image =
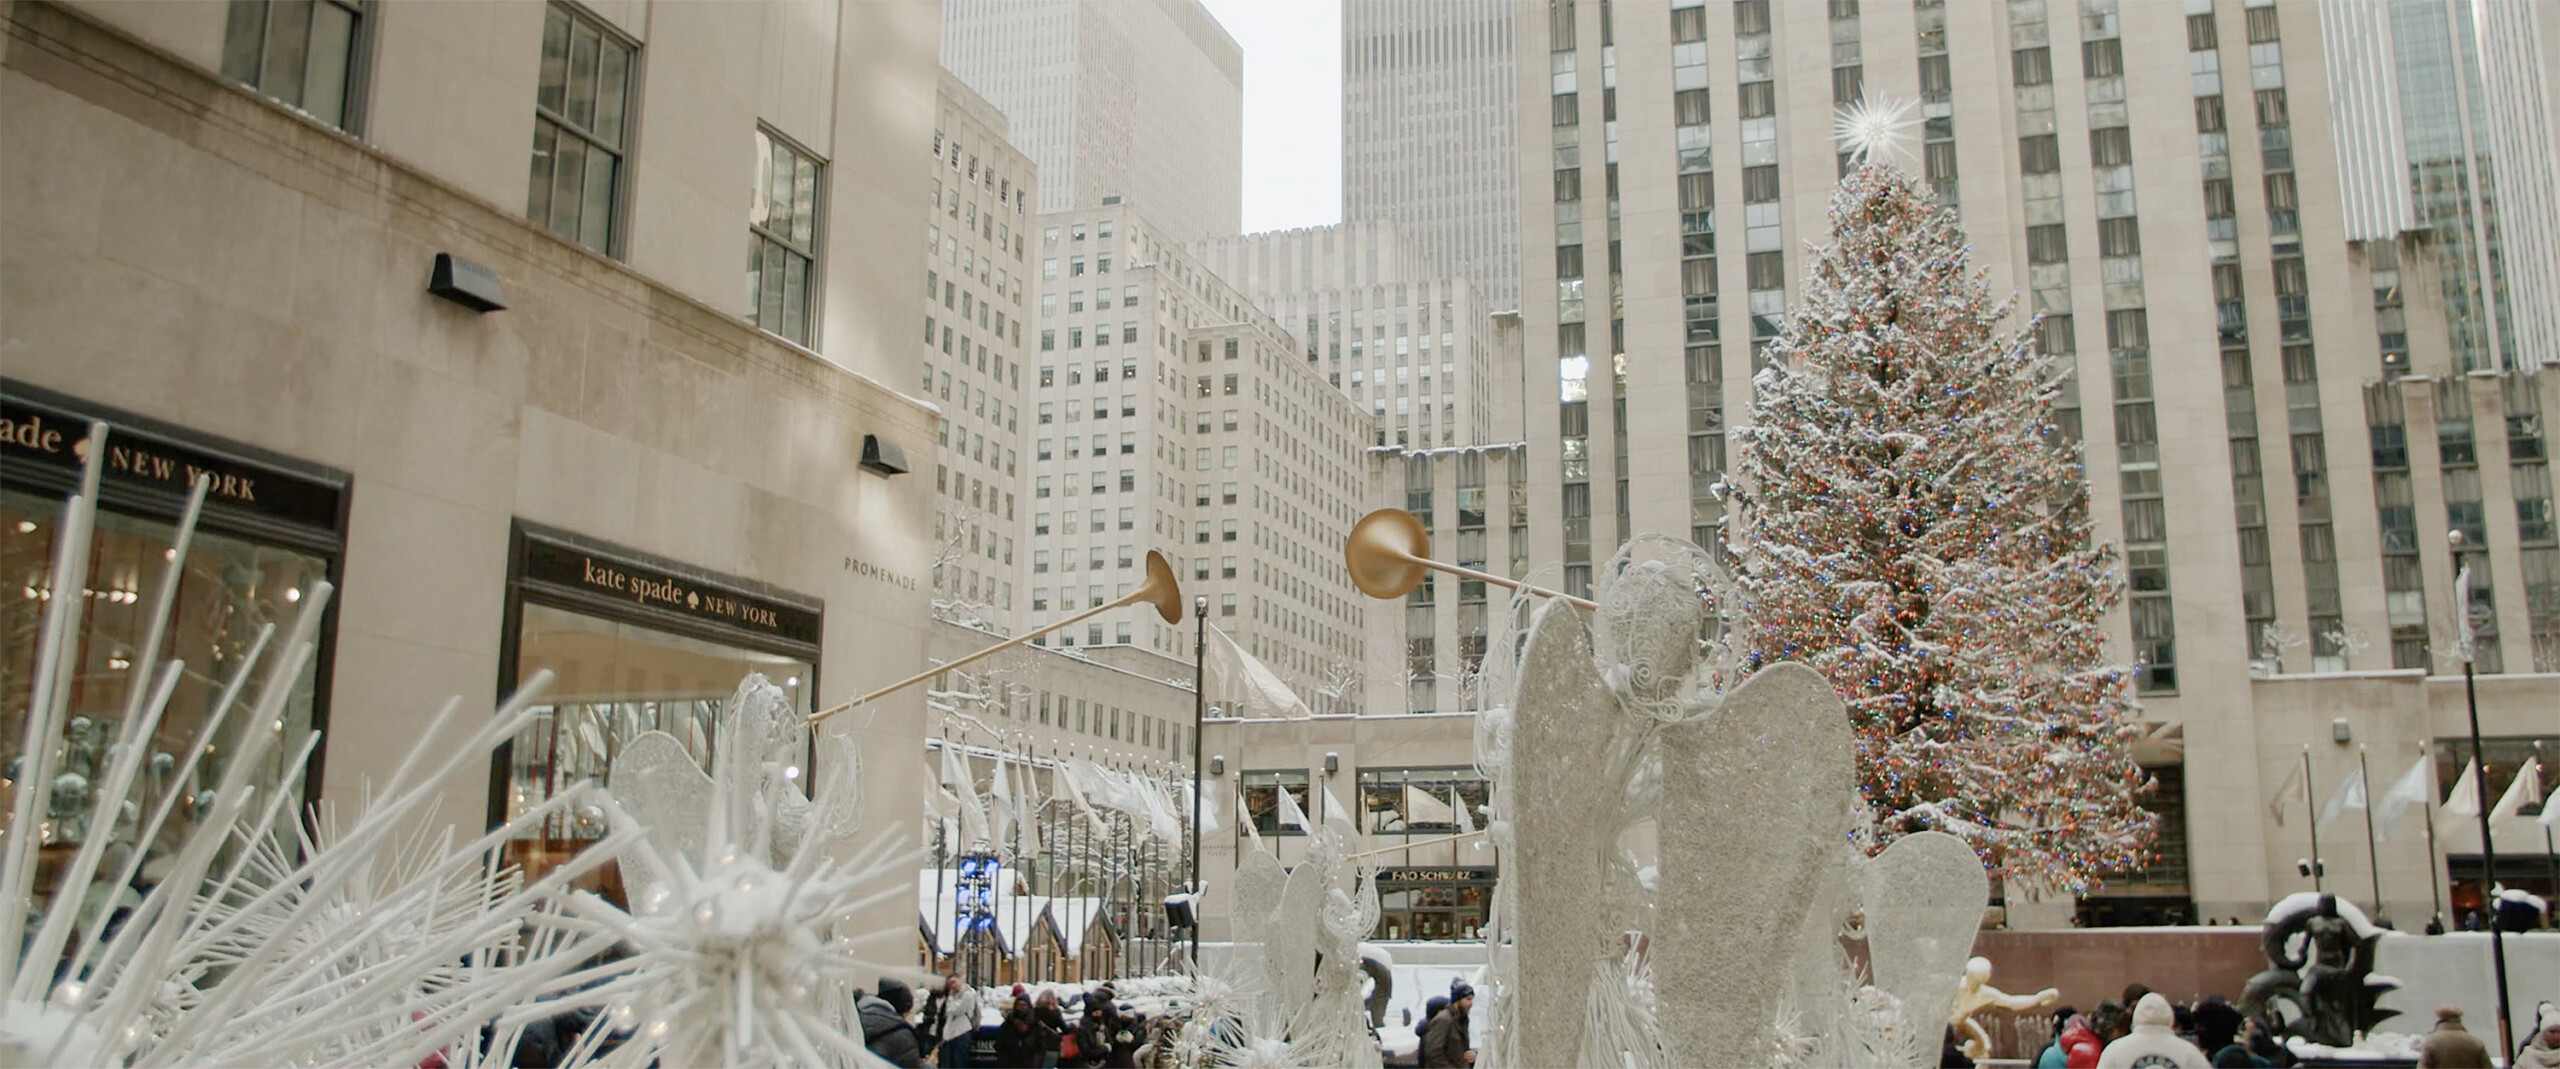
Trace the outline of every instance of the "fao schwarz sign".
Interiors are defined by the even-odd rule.
[[[331,530],[338,528],[344,489],[334,484],[179,443],[109,420],[101,482],[110,488],[126,488],[184,499],[199,476],[208,481],[207,505],[307,527]],[[0,398],[0,471],[27,465],[76,475],[83,466],[91,417],[15,397]]]

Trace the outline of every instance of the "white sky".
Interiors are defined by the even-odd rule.
[[[1326,0],[1201,0],[1243,50],[1245,76],[1243,106],[1243,228],[1248,232],[1332,224],[1341,218],[1341,134],[1340,5]]]

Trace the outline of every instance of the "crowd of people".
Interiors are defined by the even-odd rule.
[[[865,1044],[872,1054],[900,1067],[938,1066],[942,1069],[1152,1069],[1175,1066],[1172,1036],[1180,1024],[1169,1016],[1148,1017],[1122,1002],[1110,985],[1098,985],[1061,1003],[1055,992],[1045,989],[1035,994],[1019,983],[1001,999],[1002,1022],[993,1029],[991,1061],[979,1058],[980,1029],[985,1007],[977,990],[948,975],[920,1006],[910,985],[893,977],[881,977],[876,989],[857,998]]]
[[[2179,1069],[2294,1066],[2300,1059],[2258,1020],[2243,1014],[2219,994],[2192,1004],[2175,1004],[2141,984],[2133,984],[2117,999],[2104,1000],[2085,1013],[2068,1006],[2058,1008],[2051,1019],[2058,1024],[2052,1039],[2029,1057],[2036,1069],[2127,1069],[2138,1066],[2167,1066]],[[2460,1008],[2447,1006],[2437,1010],[2434,1028],[2421,1039],[2417,1065],[2444,1069],[2489,1069],[2493,1064],[2488,1046],[2466,1028]],[[2520,1069],[2560,1069],[2560,1007],[2546,1001],[2537,1007],[2537,1027],[2507,1064]],[[1960,1047],[1953,1027],[1946,1033],[1940,1066],[1969,1068],[1975,1064]]]

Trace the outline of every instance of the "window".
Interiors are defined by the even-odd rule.
[[[2190,51],[2209,51],[2218,48],[2218,36],[2214,19],[2210,13],[2188,15],[2187,30]]]
[[[367,5],[360,0],[230,0],[222,64],[223,75],[331,125],[356,133],[360,124],[359,103]]]
[[[2029,263],[2034,264],[2048,264],[2064,262],[2068,257],[2065,227],[2061,223],[2028,227],[2027,232]]]
[[[2044,47],[2016,49],[2013,53],[2013,81],[2016,86],[2025,87],[2051,84],[2050,51]]]
[[[555,3],[547,9],[543,35],[527,216],[557,235],[604,255],[615,255],[620,241],[617,229],[629,97],[636,47],[597,21]]]
[[[2101,168],[2124,166],[2131,162],[2129,131],[2126,127],[2107,127],[2090,131],[2092,166]]]
[[[1771,164],[1744,168],[1744,202],[1754,204],[1774,202],[1779,199],[1779,178],[1777,166]]]
[[[2057,136],[2050,134],[2021,137],[2020,142],[2021,173],[2026,174],[2050,174],[2059,172],[2059,153]]]
[[[755,133],[756,163],[750,210],[750,234],[747,286],[748,317],[760,328],[805,347],[813,343],[816,302],[811,299],[815,281],[820,165],[817,160],[760,126]]]
[[[1742,84],[1738,89],[1739,117],[1745,119],[1767,118],[1774,115],[1774,83],[1766,81]]]
[[[2112,219],[2101,219],[2099,225],[2101,256],[2116,257],[2139,255],[2140,249],[2138,222],[2134,217]]]
[[[2197,131],[2202,134],[2222,133],[2228,129],[2223,97],[2219,95],[2197,96],[2194,103]]]
[[[2089,79],[2098,79],[2122,76],[2123,70],[2120,40],[2112,38],[2085,41],[2082,46],[2083,52],[2084,76]]]
[[[1282,825],[1279,793],[1286,790],[1298,810],[1310,820],[1319,819],[1310,807],[1309,774],[1303,770],[1245,771],[1240,777],[1246,816],[1262,834],[1304,834],[1307,829]]]

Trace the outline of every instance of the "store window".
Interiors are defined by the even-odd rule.
[[[2560,872],[2551,865],[2548,844],[2536,822],[2547,807],[2560,798],[2560,733],[2535,736],[2491,736],[2481,739],[2481,784],[2485,785],[2497,848],[2495,878],[2499,885],[2549,899],[2560,894]],[[2454,818],[2439,826],[2450,884],[2446,894],[2447,926],[2470,928],[2483,912],[2486,901],[2482,881],[2486,866],[2480,847],[2477,818]],[[2476,790],[2460,778],[2474,759],[2469,738],[2437,739],[2432,749],[2436,810],[2450,803],[2455,789]],[[2504,816],[2506,802],[2528,765],[2536,765],[2536,777],[2525,786],[2539,786],[2541,790],[2518,795],[2513,817]],[[2377,762],[2371,771],[2376,778],[2392,775]]]
[[[153,752],[140,790],[151,796],[174,785],[146,779],[175,773],[225,686],[264,626],[287,629],[314,583],[336,579],[343,541],[346,476],[12,384],[0,395],[0,571],[5,571],[7,596],[0,599],[0,767],[14,767],[24,735],[41,621],[55,597],[86,596],[68,728],[41,826],[36,897],[48,897],[64,863],[93,837],[144,850],[143,872],[184,843],[195,828],[196,808],[178,806],[152,843],[134,843],[136,816],[99,813],[89,783],[106,769],[123,721],[156,587],[169,560],[192,470],[211,477],[206,505],[182,565],[158,663],[185,666],[165,713],[147,743]],[[262,798],[282,789],[316,802],[317,768],[288,769],[286,761],[323,723],[334,628],[323,618],[317,649],[283,701],[283,737],[248,781]],[[78,487],[80,463],[73,451],[93,419],[107,423],[110,463],[103,473],[86,574],[75,585],[52,574],[64,502]],[[209,791],[228,772],[219,743],[187,773],[195,791]],[[263,698],[264,672],[252,672],[238,702],[251,706]]]
[[[1246,814],[1260,834],[1305,834],[1305,829],[1283,825],[1279,797],[1285,790],[1310,821],[1317,819],[1310,805],[1309,773],[1303,770],[1245,771],[1240,779]]]
[[[1368,832],[1380,835],[1447,835],[1460,831],[1455,802],[1470,808],[1469,823],[1479,828],[1485,824],[1480,810],[1489,800],[1489,782],[1472,767],[1455,768],[1361,769],[1359,777]]]
[[[1376,878],[1381,912],[1372,938],[1384,940],[1465,940],[1482,938],[1493,890],[1495,868],[1464,866],[1443,868],[1381,868]]]
[[[503,776],[493,776],[492,816],[521,814],[584,782],[609,786],[612,758],[647,731],[666,732],[707,770],[715,754],[723,706],[747,673],[763,673],[803,714],[812,711],[822,603],[740,579],[718,576],[534,525],[518,524],[501,690],[508,692],[540,670],[555,676],[535,719],[496,759]],[[509,860],[535,879],[607,832],[598,810],[569,811],[522,833],[509,844]],[[619,872],[611,864],[579,882],[619,903],[629,900]],[[804,784],[813,784],[820,771],[804,760]]]

